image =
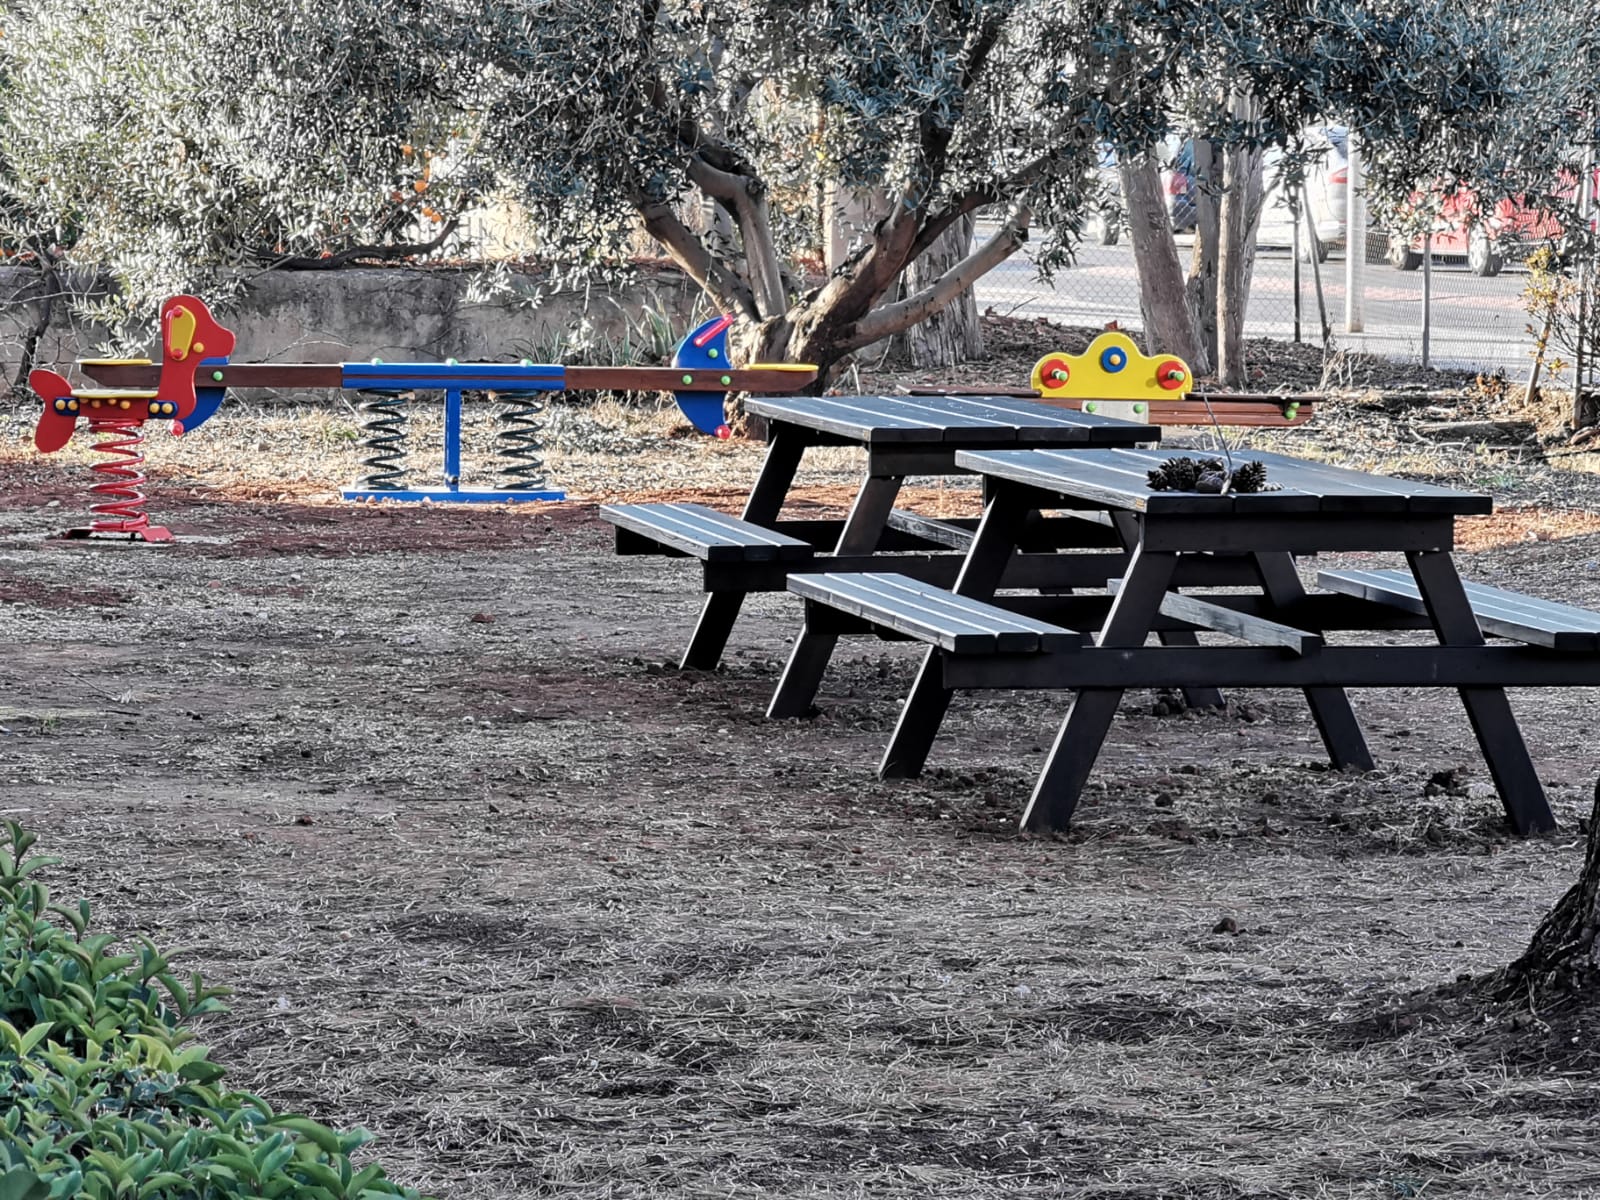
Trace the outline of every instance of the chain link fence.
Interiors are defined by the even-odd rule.
[[[1246,336],[1275,338],[1356,351],[1408,363],[1525,377],[1531,365],[1534,339],[1523,297],[1529,274],[1523,261],[1507,259],[1493,276],[1475,273],[1464,255],[1412,255],[1404,270],[1390,261],[1388,236],[1369,230],[1363,262],[1350,264],[1343,246],[1327,247],[1327,259],[1316,263],[1309,252],[1294,253],[1290,246],[1259,243],[1246,317]],[[1126,329],[1141,328],[1138,280],[1132,249],[1124,235],[1113,244],[1083,243],[1074,266],[1057,272],[1051,283],[1041,282],[1025,251],[985,276],[975,287],[979,308],[1020,317],[1042,317],[1068,325],[1098,327],[1113,319]],[[1180,259],[1187,264],[1193,235],[1178,234]],[[1352,328],[1350,305],[1352,266],[1358,303]]]

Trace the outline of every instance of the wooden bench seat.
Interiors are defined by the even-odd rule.
[[[1496,587],[1466,582],[1462,584],[1474,615],[1483,633],[1556,650],[1578,652],[1600,652],[1600,614],[1569,605],[1547,601]],[[1317,583],[1327,590],[1360,597],[1419,614],[1427,611],[1412,574],[1399,570],[1326,570],[1318,572]]]
[[[660,503],[601,506],[600,516],[617,527],[616,551],[620,554],[663,554],[693,556],[710,563],[795,563],[812,559],[816,550],[810,543],[701,505],[694,504]]]
[[[1083,635],[917,581],[905,575],[888,573],[794,575],[789,580],[789,590],[808,601],[861,619],[876,627],[935,645],[952,654],[1040,653],[1077,649],[1083,644]]]

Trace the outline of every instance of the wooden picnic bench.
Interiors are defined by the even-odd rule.
[[[793,573],[870,571],[891,561],[895,570],[932,584],[952,584],[976,525],[899,512],[895,506],[906,477],[964,474],[954,455],[970,448],[1130,446],[1159,439],[1159,429],[1001,396],[925,397],[895,396],[777,396],[749,398],[745,411],[765,420],[769,450],[740,516],[695,505],[671,504],[606,505],[599,514],[616,526],[616,548],[619,554],[655,553],[700,558],[705,599],[700,619],[680,662],[685,668],[711,669],[719,662],[746,594],[783,589]],[[798,521],[779,518],[807,450],[823,446],[860,446],[866,451],[867,467],[847,518],[833,521]],[[1110,523],[1091,519],[1056,539],[1091,552],[1073,561],[1051,554],[1020,562],[1008,581],[1016,586],[1086,586],[1120,570],[1126,549]]]
[[[1235,461],[1260,460],[1281,491],[1219,495],[1151,491],[1145,477],[1163,456],[1144,450],[961,452],[957,462],[984,477],[988,503],[955,586],[949,592],[885,572],[794,576],[788,586],[805,600],[807,626],[823,634],[869,630],[925,642],[929,647],[879,768],[886,778],[920,773],[954,691],[977,688],[1067,689],[1074,695],[1021,821],[1026,829],[1067,825],[1125,688],[1292,687],[1302,690],[1334,766],[1370,769],[1374,761],[1346,693],[1350,687],[1456,687],[1511,823],[1520,834],[1548,830],[1555,823],[1504,690],[1509,687],[1600,685],[1600,614],[1458,579],[1452,556],[1456,518],[1492,511],[1490,497],[1262,453],[1235,454]],[[1133,523],[1134,539],[1125,569],[1100,595],[996,596],[1027,514],[1063,506],[1091,506]],[[1173,590],[1184,565],[1240,555],[1253,566],[1257,591],[1186,596]],[[1385,551],[1403,554],[1409,570],[1324,570],[1314,593],[1304,587],[1293,556],[1333,551]],[[1432,631],[1432,644],[1394,642],[1390,631]],[[1147,635],[1185,631],[1191,640],[1146,646]],[[1326,635],[1347,630],[1365,635],[1358,645],[1333,645]],[[1202,631],[1227,637],[1227,643],[1200,645],[1193,636]],[[1516,644],[1488,644],[1485,634]]]

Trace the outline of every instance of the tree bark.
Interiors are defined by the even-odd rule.
[[[1146,352],[1174,354],[1188,362],[1198,372],[1201,368],[1196,364],[1206,361],[1195,320],[1186,300],[1185,283],[1156,162],[1148,156],[1123,156],[1119,168],[1139,284]]]
[[[1196,205],[1196,231],[1185,295],[1196,327],[1202,353],[1189,362],[1195,375],[1209,375],[1215,370],[1218,352],[1218,251],[1220,220],[1217,192],[1218,155],[1214,144],[1205,138],[1193,141],[1194,187],[1190,190]]]
[[[1239,388],[1245,386],[1244,324],[1256,247],[1255,239],[1262,199],[1262,156],[1259,149],[1235,145],[1224,152],[1223,187],[1219,218],[1217,319],[1218,331],[1217,377],[1224,388]],[[1240,95],[1233,104],[1235,118],[1245,122],[1252,120],[1258,104]]]
[[[1585,859],[1578,880],[1540,924],[1526,953],[1490,980],[1491,991],[1501,999],[1528,997],[1537,1002],[1583,997],[1600,1005],[1600,783],[1596,783],[1594,812],[1590,817]]]
[[[979,315],[974,292],[968,288],[947,305],[895,337],[894,350],[917,368],[951,366],[981,357],[984,349]],[[946,230],[937,243],[913,262],[903,277],[902,291],[908,297],[932,285],[970,252],[975,224],[974,218],[968,213]]]

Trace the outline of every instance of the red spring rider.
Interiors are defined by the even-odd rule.
[[[142,463],[143,423],[152,419],[171,419],[175,437],[197,426],[215,412],[222,397],[222,388],[196,388],[196,370],[202,363],[224,365],[235,344],[235,335],[215,321],[204,302],[189,295],[166,300],[160,316],[163,357],[155,390],[75,389],[63,376],[51,370],[31,371],[28,384],[45,402],[34,439],[39,452],[52,453],[69,443],[79,417],[87,420],[91,434],[99,439],[92,449],[115,457],[92,466],[104,478],[89,489],[98,502],[91,504],[93,519],[88,527],[68,530],[64,537],[110,536],[145,542],[167,542],[173,537],[166,528],[150,525],[144,506]]]

